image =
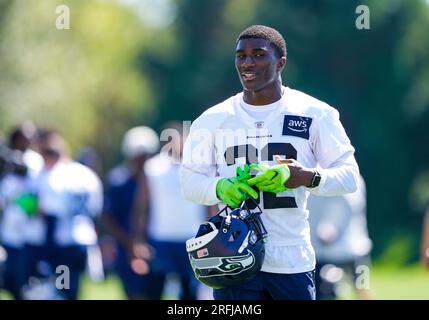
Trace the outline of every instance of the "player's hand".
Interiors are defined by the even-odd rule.
[[[36,195],[29,193],[23,193],[15,200],[15,204],[21,208],[28,216],[34,216],[38,211],[38,200]]]
[[[153,248],[149,244],[141,242],[134,242],[132,245],[130,255],[130,266],[133,271],[137,274],[142,275],[149,273],[150,269],[149,265],[149,261],[153,258],[154,252]]]
[[[248,184],[252,186],[256,186],[259,190],[265,192],[278,193],[287,190],[285,185],[286,181],[290,178],[290,171],[287,164],[280,164],[272,166],[265,165],[259,164],[251,164],[249,167],[262,173],[261,174],[253,178],[247,180]]]
[[[314,171],[303,166],[299,162],[294,159],[282,159],[277,154],[274,159],[280,164],[287,165],[290,171],[290,177],[287,181],[285,185],[288,188],[295,188],[303,186],[310,186],[311,182],[314,175]]]
[[[257,199],[259,195],[257,191],[256,191],[245,182],[242,182],[240,177],[235,177],[231,178],[224,178],[219,180],[216,187],[216,191],[218,198],[232,208],[238,208],[243,201],[246,200],[247,196],[251,196],[252,198]]]

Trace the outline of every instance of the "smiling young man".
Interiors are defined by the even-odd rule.
[[[268,232],[265,257],[261,271],[249,282],[239,287],[213,290],[215,299],[283,299],[306,300],[315,299],[313,272],[315,265],[315,255],[311,244],[306,203],[309,192],[327,196],[354,192],[357,187],[359,171],[354,155],[354,149],[340,121],[338,112],[327,104],[301,92],[282,85],[281,74],[286,64],[286,43],[279,32],[267,26],[256,25],[248,28],[239,35],[236,45],[235,65],[243,88],[242,92],[207,110],[193,122],[185,147],[181,178],[182,190],[187,199],[201,204],[237,207],[248,197],[256,198],[263,211],[261,217]],[[257,175],[245,181],[235,177],[236,167],[248,163]]]

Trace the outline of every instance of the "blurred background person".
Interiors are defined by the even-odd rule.
[[[159,150],[159,138],[155,131],[148,127],[140,126],[129,129],[122,138],[122,153],[125,161],[111,170],[108,174],[105,197],[105,203],[103,213],[103,225],[106,231],[113,236],[117,243],[117,255],[115,263],[115,270],[122,283],[123,289],[128,299],[144,299],[152,294],[146,290],[145,278],[141,276],[149,271],[146,261],[149,253],[147,247],[133,245],[141,242],[134,239],[138,231],[137,225],[143,223],[133,220],[147,217],[133,214],[137,207],[146,213],[148,204],[148,191],[144,167],[145,162]],[[110,243],[103,254],[111,254],[112,250]]]
[[[43,221],[37,215],[37,207],[35,193],[35,178],[42,168],[43,160],[41,156],[30,148],[36,131],[35,126],[29,121],[11,130],[9,137],[9,149],[1,154],[3,165],[0,174],[0,201],[3,213],[0,222],[0,242],[3,246],[6,260],[3,275],[3,287],[10,292],[15,299],[23,299],[22,290],[28,278],[28,254],[25,244],[36,245],[43,243],[44,229]]]
[[[429,205],[428,207],[424,218],[423,229],[422,240],[421,251],[421,255],[422,261],[425,267],[429,270]]]
[[[208,208],[191,202],[184,199],[181,192],[179,173],[182,157],[183,148],[186,137],[182,123],[178,122],[170,122],[164,125],[160,136],[163,146],[160,153],[147,161],[145,165],[145,173],[147,177],[149,192],[148,218],[144,219],[140,234],[144,235],[142,240],[148,242],[153,251],[150,263],[150,271],[148,275],[148,285],[150,289],[151,299],[197,299],[199,283],[196,279],[189,263],[185,244],[186,240],[193,237],[196,233],[200,224],[204,222],[210,214]],[[135,214],[142,214],[143,210],[138,210]],[[170,288],[175,288],[175,292],[168,292]]]
[[[65,141],[59,133],[53,130],[41,130],[38,136],[38,148],[45,161],[44,167],[37,180],[37,191],[39,210],[46,222],[46,239],[40,259],[47,263],[45,273],[51,277],[58,276],[58,267],[63,266],[67,268],[64,288],[57,288],[61,298],[70,299],[76,299],[78,295],[80,276],[86,267],[89,247],[97,244],[97,236],[95,228],[95,220],[102,208],[103,197],[101,181],[92,170],[70,159]]]
[[[86,146],[79,149],[76,156],[76,161],[88,167],[94,171],[100,178],[103,176],[103,166],[102,161],[100,156],[94,148]]]
[[[369,268],[372,243],[368,235],[366,216],[366,189],[364,179],[360,177],[357,191],[343,196],[325,197],[310,195],[308,204],[311,238],[316,254],[316,268],[315,272],[316,288],[316,298],[320,300],[338,298],[339,289],[338,284],[348,278],[360,299],[368,298],[368,290],[360,290],[355,286],[356,266],[365,266]]]
[[[98,241],[99,242],[88,247],[87,254],[88,252],[87,273],[91,279],[97,282],[105,279],[105,272],[111,271],[113,260],[111,259],[104,259],[102,252],[103,243],[107,242],[101,228],[100,230],[101,222],[98,216],[95,223]],[[98,153],[93,147],[85,146],[79,149],[75,158],[77,162],[89,168],[101,179],[103,175],[103,166],[101,158]]]

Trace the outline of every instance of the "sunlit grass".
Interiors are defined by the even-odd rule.
[[[416,265],[404,267],[395,266],[375,265],[371,268],[370,275],[370,289],[367,293],[369,299],[383,300],[387,299],[402,300],[416,299],[417,300],[429,300],[429,270],[424,269],[422,265]],[[124,299],[119,280],[111,275],[105,283],[94,283],[87,279],[84,282],[82,290],[81,299]],[[351,290],[344,299],[356,299],[357,297]]]
[[[429,270],[424,269],[423,265],[416,265],[404,267],[396,266],[376,265],[371,268],[370,277],[370,289],[367,293],[369,299],[384,300],[388,299],[399,300],[408,300],[412,299],[419,300],[429,300]],[[95,282],[86,277],[83,280],[79,298],[83,300],[120,300],[125,298],[119,279],[111,274],[104,282]],[[341,298],[345,299],[356,299],[357,297],[349,286],[349,291]],[[11,299],[11,297],[7,292],[0,290],[0,299]]]
[[[420,300],[422,299],[429,300],[429,270],[425,269],[421,264],[409,267],[397,267],[393,268],[386,266],[373,267],[371,274],[371,284],[372,294],[375,299],[385,299],[406,300],[413,299]]]
[[[122,289],[121,284],[118,278],[114,276],[109,276],[105,281],[101,282],[96,282],[92,281],[88,278],[84,278],[80,292],[79,299],[86,300],[120,300],[125,299],[125,295]]]

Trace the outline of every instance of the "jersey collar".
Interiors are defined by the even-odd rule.
[[[285,112],[288,104],[287,101],[289,96],[290,90],[288,87],[283,86],[283,94],[280,100],[280,102],[277,108],[271,111],[271,113],[266,117],[264,121],[264,125],[263,129],[267,129],[273,122],[279,118],[280,114]],[[240,92],[234,97],[233,102],[233,106],[235,114],[248,126],[253,129],[255,129],[255,123],[260,120],[254,118],[245,111],[241,106],[241,102],[243,98],[243,92]]]

